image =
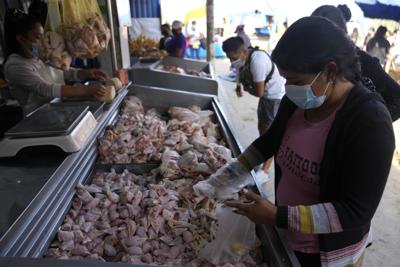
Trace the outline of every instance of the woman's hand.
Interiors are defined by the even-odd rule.
[[[109,77],[108,76],[104,71],[97,69],[83,69],[78,71],[78,77],[81,81],[99,79],[105,80]]]
[[[230,207],[237,208],[233,211],[236,213],[247,217],[255,223],[258,224],[266,224],[275,225],[276,221],[277,207],[272,203],[269,200],[265,199],[258,195],[246,189],[241,190],[241,194],[247,197],[251,202],[231,201],[226,201],[225,205]]]
[[[88,86],[87,87],[87,88],[90,94],[91,95],[97,98],[97,99],[101,99],[103,97],[107,94],[107,90],[103,85],[99,84],[93,84]]]
[[[238,97],[242,97],[244,95],[243,92],[242,85],[237,85],[235,90]]]

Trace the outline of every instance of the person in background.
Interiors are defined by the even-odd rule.
[[[366,51],[366,48],[368,43],[372,38],[375,34],[375,29],[374,27],[370,27],[368,31],[366,37],[365,35],[363,46],[364,44],[363,49],[364,50]]]
[[[237,26],[235,32],[237,35],[237,37],[239,37],[243,40],[244,44],[244,47],[247,49],[252,46],[251,43],[249,36],[245,33],[244,28],[245,25],[242,24]]]
[[[367,51],[372,57],[376,57],[379,61],[383,67],[386,63],[387,57],[389,53],[390,47],[391,47],[389,42],[386,38],[385,36],[387,32],[387,28],[383,26],[379,26],[374,36],[367,44]]]
[[[159,49],[162,50],[166,50],[166,43],[172,38],[170,26],[167,22],[166,24],[161,25],[161,33],[163,37],[160,39],[159,44]]]
[[[373,57],[361,49],[357,49],[357,53],[359,57],[364,84],[371,90],[376,90],[382,97],[385,101],[385,104],[391,115],[393,122],[400,118],[400,85],[388,75],[382,67],[378,59]],[[351,13],[346,5],[340,5],[337,7],[328,5],[324,5],[316,9],[312,14],[312,16],[319,16],[327,18],[347,33],[346,21],[351,20]]]
[[[286,21],[283,22],[284,31],[285,33],[288,28],[288,22]]]
[[[267,53],[257,48],[253,48],[247,49],[241,37],[231,37],[223,42],[222,48],[232,63],[232,67],[236,68],[237,78],[236,92],[238,97],[243,97],[243,89],[252,95],[259,98],[259,101],[257,109],[258,125],[259,134],[262,135],[266,133],[273,121],[279,108],[281,99],[285,93],[284,85],[286,80],[280,74],[278,69],[272,61]],[[271,163],[271,159],[264,165],[264,173],[268,172]]]
[[[169,55],[175,57],[179,57],[183,58],[185,57],[186,47],[186,39],[182,32],[183,24],[181,21],[175,20],[172,24],[172,32],[173,36],[167,41],[166,45],[166,49]]]
[[[190,58],[193,59],[197,58],[196,59],[200,60],[199,50],[200,46],[200,39],[201,37],[196,25],[196,21],[192,21],[191,26],[188,26],[187,30],[187,34],[186,37],[189,43],[189,48]]]
[[[359,36],[359,32],[357,27],[356,26],[353,30],[353,31],[351,35],[351,39],[356,46],[358,41]]]
[[[257,224],[268,224],[282,228],[290,246],[294,251],[301,265],[305,267],[332,266],[363,266],[365,251],[371,239],[371,221],[382,197],[391,166],[395,143],[390,115],[379,95],[367,89],[360,81],[361,72],[356,48],[344,31],[325,18],[314,16],[303,18],[291,25],[278,43],[271,56],[281,73],[286,79],[286,95],[282,100],[277,116],[268,131],[251,144],[236,160],[217,172],[223,175],[231,174],[230,179],[239,179],[259,164],[274,155],[275,159],[275,204],[248,190],[243,190],[242,194],[247,197],[246,201],[228,201],[224,204],[233,208],[235,212],[247,217]]]
[[[43,33],[43,28],[37,19],[16,9],[10,9],[6,11],[4,25],[6,48],[6,60],[4,68],[4,72],[6,79],[9,84],[11,93],[18,101],[26,115],[42,105],[49,102],[54,98],[61,97],[84,96],[93,96],[100,98],[106,94],[106,90],[104,86],[98,84],[87,86],[80,84],[72,86],[70,85],[65,85],[65,81],[82,81],[99,78],[104,79],[108,76],[102,71],[93,69],[85,70],[71,69],[67,71],[63,71],[52,67],[46,64],[38,58],[38,52],[40,43]]]

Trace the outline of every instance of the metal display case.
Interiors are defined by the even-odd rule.
[[[14,223],[0,241],[0,266],[90,266],[141,266],[129,264],[96,262],[41,259],[55,236],[66,214],[70,208],[70,204],[75,192],[75,186],[79,183],[85,183],[89,181],[90,174],[95,166],[98,157],[96,140],[104,131],[107,126],[113,124],[116,120],[122,99],[126,95],[134,95],[141,99],[146,108],[156,108],[161,114],[166,113],[167,109],[172,106],[186,107],[192,105],[197,105],[203,109],[209,109],[215,112],[215,120],[220,124],[223,135],[228,146],[236,157],[242,152],[242,148],[225,115],[216,97],[206,95],[145,86],[131,85],[128,91],[120,94],[118,99],[102,117],[95,131],[88,141],[84,149],[67,157],[57,168],[21,215]],[[262,243],[262,251],[264,260],[271,266],[300,266],[294,254],[288,247],[276,227],[266,226],[257,226],[257,233]],[[256,190],[264,194],[262,187],[256,183]]]
[[[128,71],[130,80],[132,80],[134,84],[165,88],[183,91],[188,91],[194,93],[206,94],[218,96],[218,83],[215,79],[213,68],[210,63],[201,61],[192,60],[169,57],[165,57],[160,60],[152,64],[139,64],[135,65]],[[169,65],[179,67],[185,69],[189,69],[197,71],[203,71],[211,76],[211,78],[200,77],[186,74],[178,74],[165,71],[158,68],[163,65]]]

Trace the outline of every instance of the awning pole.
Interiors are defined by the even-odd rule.
[[[111,50],[112,62],[111,60],[112,66],[112,70],[113,74],[115,73],[118,68],[117,65],[117,60],[116,49],[115,38],[114,27],[112,11],[112,4],[111,0],[107,0],[107,10],[109,23],[109,27],[111,36]]]
[[[214,0],[207,0],[206,8],[207,22],[207,42],[206,46],[207,52],[207,61],[209,62],[213,57],[214,59],[214,47],[213,43],[214,35]]]

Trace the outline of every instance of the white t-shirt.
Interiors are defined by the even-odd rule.
[[[273,64],[271,60],[267,54],[263,51],[256,51],[252,53],[250,65],[250,70],[252,74],[253,80],[255,82],[264,82],[267,76],[270,72]],[[265,87],[265,92],[264,97],[271,99],[280,99],[284,96],[285,92],[285,86],[286,80],[281,76],[277,67],[275,66],[273,74],[271,78],[267,83]]]
[[[200,34],[196,27],[190,26],[187,29],[187,37],[189,37],[189,45],[199,45]]]

